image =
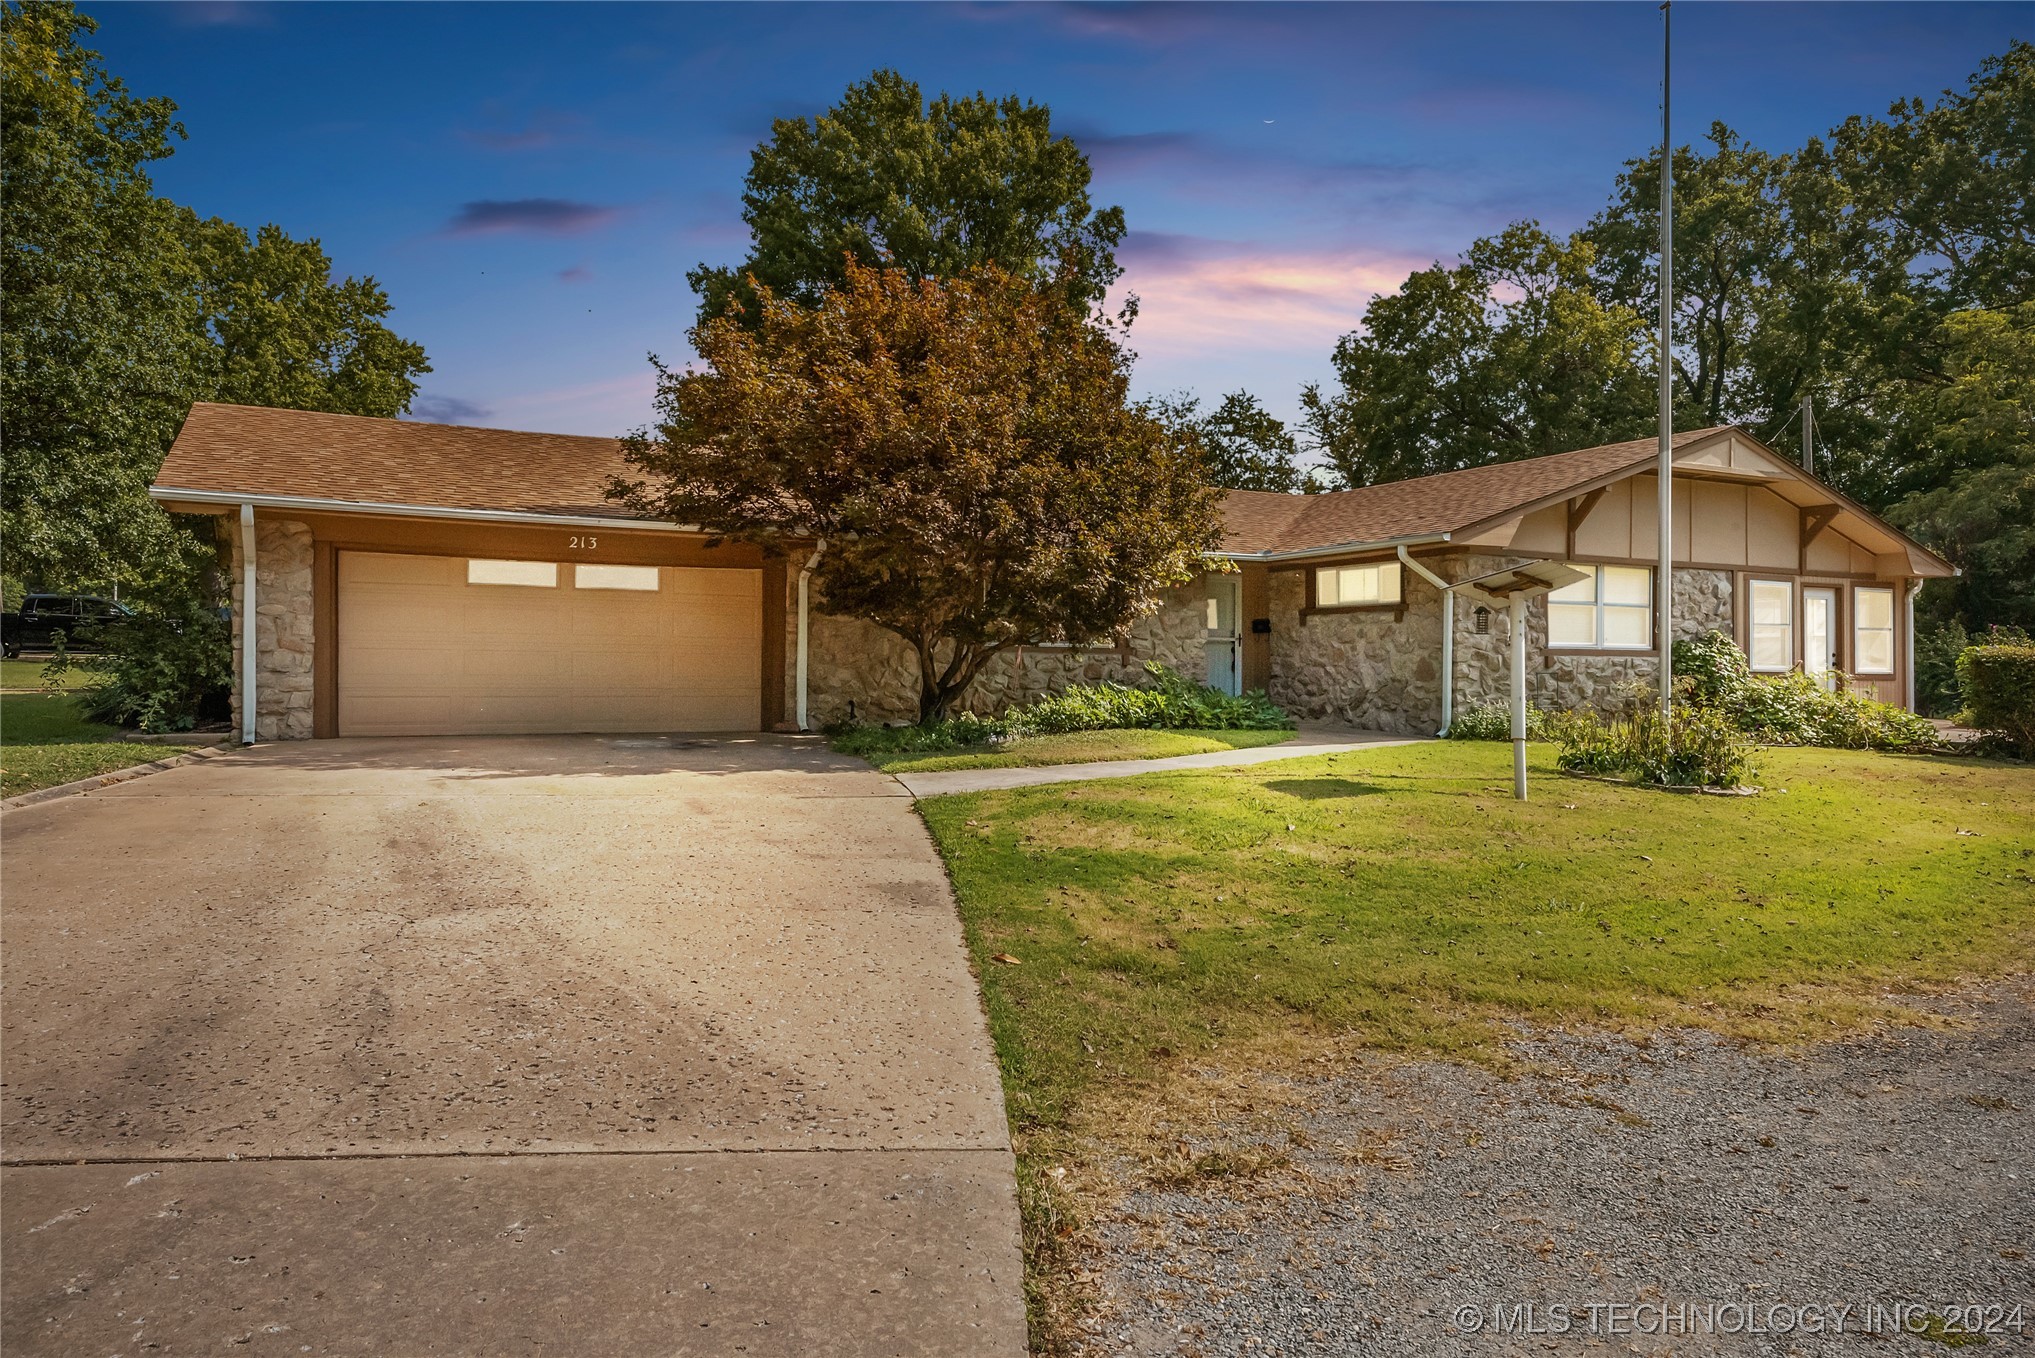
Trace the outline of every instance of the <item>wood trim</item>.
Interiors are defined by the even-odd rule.
[[[765,731],[773,731],[783,726],[787,720],[785,687],[788,569],[784,557],[769,557],[762,565],[762,633],[760,726]]]
[[[1577,530],[1608,492],[1608,486],[1601,486],[1567,502],[1566,525],[1566,551],[1569,558],[1574,560],[1576,549],[1576,536]]]
[[[1807,574],[1807,553],[1813,541],[1831,526],[1840,511],[1838,506],[1827,505],[1815,508],[1800,510],[1800,527],[1798,551],[1798,570]]]
[[[313,541],[313,739],[336,738],[338,702],[337,550],[330,542]]]
[[[439,556],[477,556],[518,559],[758,570],[765,565],[765,552],[754,545],[724,541],[711,547],[704,535],[622,530],[557,528],[541,526],[483,524],[352,515],[306,513],[257,515],[264,519],[302,521],[312,529],[314,540],[344,550]]]

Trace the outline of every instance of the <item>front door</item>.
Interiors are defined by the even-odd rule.
[[[1827,690],[1835,687],[1837,672],[1837,601],[1835,589],[1809,588],[1803,591],[1804,621],[1804,670]]]
[[[1240,693],[1240,636],[1238,627],[1240,610],[1240,579],[1234,575],[1208,574],[1207,581],[1206,624],[1206,683],[1224,693],[1234,695]]]

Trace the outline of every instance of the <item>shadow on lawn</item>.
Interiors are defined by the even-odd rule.
[[[1389,790],[1381,785],[1337,777],[1268,780],[1262,786],[1304,800],[1337,799],[1379,794]]]

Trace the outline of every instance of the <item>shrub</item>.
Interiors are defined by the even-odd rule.
[[[1971,725],[1985,733],[2011,753],[2024,758],[2035,757],[2035,645],[1979,645],[1964,649],[1957,662],[1958,681]]]
[[[1028,733],[1051,734],[1104,729],[1288,729],[1295,723],[1260,690],[1234,696],[1189,679],[1154,661],[1144,667],[1154,683],[1149,688],[1106,681],[1095,685],[1074,685],[1009,714],[1012,729]]]
[[[191,730],[200,720],[222,718],[230,711],[231,659],[231,625],[200,597],[141,603],[134,615],[97,637],[104,649],[90,664],[107,677],[78,694],[82,710],[90,719],[153,733]],[[43,673],[54,684],[73,662],[61,647]]]
[[[1454,713],[1444,738],[1454,740],[1480,740],[1509,741],[1511,737],[1511,708],[1507,703],[1477,703],[1468,705]],[[1575,714],[1530,706],[1527,710],[1527,738],[1531,741],[1559,740],[1561,732]]]
[[[1961,706],[1956,668],[1958,658],[1971,642],[1965,627],[1954,617],[1939,627],[1916,633],[1914,644],[1915,690],[1919,709],[1931,715],[1951,717]]]
[[[1717,712],[1759,743],[1873,749],[1905,749],[1934,744],[1936,731],[1925,718],[1850,690],[1842,682],[1833,691],[1800,671],[1771,675],[1753,674],[1743,653],[1729,636],[1714,630],[1699,638],[1676,641],[1673,653],[1678,697],[1695,709]]]
[[[1573,715],[1565,727],[1556,765],[1569,772],[1626,777],[1648,785],[1676,787],[1735,787],[1755,781],[1748,740],[1719,709],[1677,704],[1667,718],[1651,703],[1638,703],[1625,715],[1607,722],[1587,713]]]
[[[1110,682],[1073,686],[995,719],[965,713],[936,722],[906,727],[839,726],[828,732],[836,749],[849,754],[933,753],[1036,734],[1056,734],[1109,729],[1291,729],[1294,721],[1259,691],[1231,696],[1153,662],[1144,667],[1154,682],[1149,687]]]

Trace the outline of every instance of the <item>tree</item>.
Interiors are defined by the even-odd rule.
[[[333,279],[331,263],[317,240],[295,241],[275,225],[264,225],[251,240],[244,229],[217,218],[205,220],[181,209],[181,234],[197,265],[202,326],[208,339],[206,386],[211,400],[389,418],[407,411],[417,389],[416,375],[431,371],[422,346],[399,337],[382,322],[392,309],[389,298],[372,277]]]
[[[1218,493],[1204,483],[1198,452],[1125,397],[1130,356],[1109,328],[1065,306],[1063,286],[1033,284],[990,264],[941,280],[848,262],[841,287],[808,304],[759,285],[753,327],[722,315],[692,330],[699,366],[660,376],[657,427],[628,439],[626,458],[644,477],[615,483],[609,493],[639,511],[784,553],[813,538],[826,541],[815,578],[829,609],[866,619],[904,639],[918,657],[921,719],[941,719],[994,655],[1021,644],[1115,635],[1158,604],[1161,590],[1190,577],[1219,538]]]
[[[1362,329],[1342,337],[1333,354],[1339,390],[1326,394],[1311,385],[1302,395],[1310,439],[1345,485],[1365,485],[1639,436],[1649,427],[1653,385],[1646,372],[1644,319],[1629,308],[1600,301],[1591,281],[1592,247],[1581,238],[1561,241],[1529,221],[1473,245],[1462,264],[1417,271],[1395,295],[1372,298]]]
[[[1120,274],[1113,252],[1126,232],[1121,208],[1091,209],[1089,163],[1070,139],[1053,137],[1047,107],[1014,98],[940,96],[927,105],[917,85],[893,71],[881,70],[847,90],[840,104],[818,117],[773,120],[771,139],[755,148],[743,195],[743,216],[753,235],[750,257],[736,270],[701,265],[687,276],[702,299],[700,319],[756,310],[752,279],[781,299],[812,307],[845,279],[843,260],[902,270],[910,279],[949,277],[987,263],[1041,285],[1052,282],[1076,308],[1093,308]]]
[[[1299,442],[1282,421],[1265,409],[1254,395],[1240,391],[1228,394],[1214,411],[1197,422],[1197,431],[1204,449],[1208,479],[1220,488],[1293,493],[1302,490],[1305,480],[1298,466]]]
[[[169,100],[135,98],[80,41],[96,27],[65,4],[8,4],[0,14],[0,124],[0,299],[0,414],[7,440],[4,481],[0,481],[0,570],[30,579],[108,578],[124,564],[164,550],[170,527],[144,494],[204,368],[195,269],[179,242],[174,208],[155,196],[145,166],[170,154],[182,131]]]
[[[219,400],[381,416],[405,412],[427,365],[423,349],[386,328],[389,300],[373,279],[334,279],[322,247],[266,225],[254,238],[221,219],[207,220],[156,195],[145,167],[170,155],[183,133],[169,99],[133,97],[82,42],[95,25],[65,3],[7,4],[0,14],[0,113],[8,132],[0,144],[0,414],[9,446],[0,494],[0,570],[40,583],[160,581],[167,593],[190,593],[191,545],[145,493],[192,401]]]

